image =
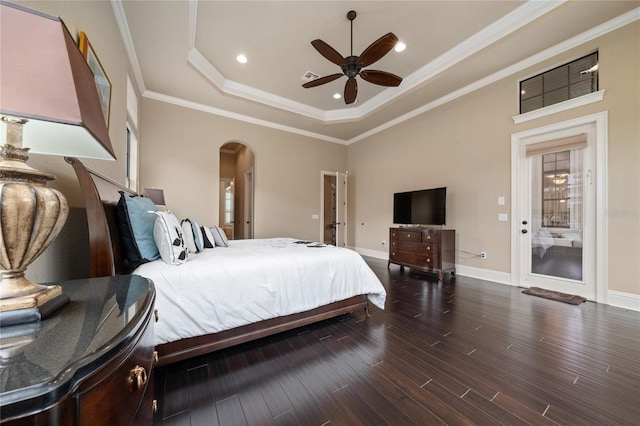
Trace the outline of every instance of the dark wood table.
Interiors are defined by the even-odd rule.
[[[155,360],[153,336],[155,291],[152,281],[134,275],[75,280],[59,283],[72,301],[43,321],[0,328],[0,418],[3,423],[14,425],[41,424],[70,424],[83,425],[106,424],[151,424],[155,407],[152,378]]]

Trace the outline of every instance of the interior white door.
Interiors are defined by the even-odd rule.
[[[333,244],[340,247],[347,246],[347,173],[334,172],[328,171],[321,171],[321,191],[320,240],[327,244]]]
[[[594,124],[584,124],[531,136],[520,140],[519,163],[518,213],[515,217],[517,221],[519,270],[519,285],[526,287],[538,287],[582,296],[596,301],[596,213],[595,156],[596,128]]]
[[[336,208],[336,246],[341,247],[345,247],[347,244],[347,174],[336,172],[336,203],[335,201]]]
[[[254,239],[254,228],[253,224],[254,218],[254,183],[253,168],[244,173],[244,239]]]

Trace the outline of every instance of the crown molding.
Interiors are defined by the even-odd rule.
[[[265,120],[255,118],[247,115],[236,113],[202,104],[171,96],[148,90],[141,95],[146,98],[195,110],[219,116],[249,123],[286,132],[316,139],[344,145],[348,143],[345,140],[318,133],[312,132],[297,128]]]
[[[125,13],[122,4],[122,0],[111,0],[111,3],[115,18],[127,55],[136,84],[137,87],[140,93],[144,93],[146,90],[143,77],[137,57]]]
[[[227,79],[195,48],[198,0],[189,1],[188,42],[189,40],[187,62],[222,93],[233,95],[327,123],[357,120],[365,117],[447,69],[515,31],[563,4],[567,0],[543,1],[529,1],[478,32],[405,78],[398,88],[387,88],[359,106],[326,111]]]

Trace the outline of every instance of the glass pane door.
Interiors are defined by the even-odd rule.
[[[531,230],[531,274],[547,276],[579,281],[583,281],[583,250],[584,184],[583,149],[575,149],[538,155],[530,158],[531,171],[530,190],[531,197],[530,206]]]

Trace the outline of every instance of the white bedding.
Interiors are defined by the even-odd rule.
[[[153,280],[156,290],[156,307],[159,312],[159,320],[155,325],[155,345],[186,338],[212,333],[280,316],[301,312],[360,294],[367,294],[370,301],[383,310],[386,294],[384,287],[359,254],[351,250],[332,246],[308,247],[313,244],[295,244],[296,239],[284,238],[268,239],[230,241],[230,247],[217,247],[198,254],[191,254],[187,262],[179,266],[169,265],[160,260],[140,265],[134,273]]]

